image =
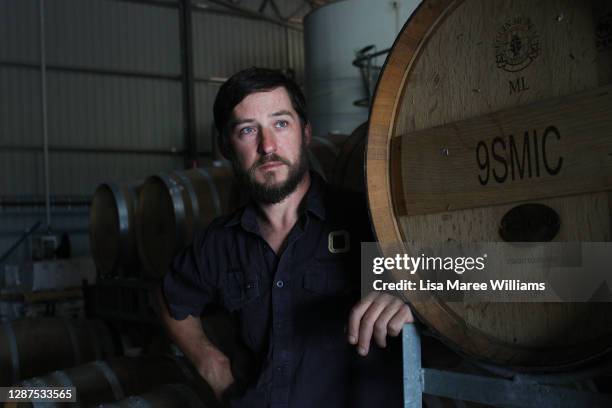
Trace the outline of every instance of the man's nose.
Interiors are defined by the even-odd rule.
[[[259,146],[262,154],[266,154],[274,153],[277,147],[276,144],[276,139],[274,133],[270,130],[264,128],[260,133],[261,137]]]

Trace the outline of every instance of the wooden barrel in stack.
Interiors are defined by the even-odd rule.
[[[19,380],[52,371],[115,355],[117,351],[112,334],[107,326],[100,321],[94,320],[50,318],[28,318],[5,323],[0,330],[0,384],[7,386],[14,384]]]
[[[195,390],[186,384],[176,383],[171,384],[165,384],[160,387],[136,396],[131,396],[115,403],[105,403],[98,406],[100,408],[141,408],[146,407],[153,408],[157,407],[164,408],[206,408],[215,407],[219,404],[207,404]]]
[[[337,157],[334,167],[331,183],[345,190],[363,193],[365,189],[365,149],[366,145],[368,124],[366,122],[357,127],[343,142]]]
[[[311,169],[317,172],[329,182],[332,178],[335,165],[338,156],[340,152],[340,148],[347,137],[346,135],[338,134],[331,134],[324,136],[313,136],[308,147],[308,155],[310,162]]]
[[[158,279],[163,276],[176,252],[191,243],[195,230],[204,227],[216,217],[233,211],[240,204],[240,191],[234,180],[231,166],[222,164],[213,166],[169,173],[162,173],[149,177],[145,182],[141,190],[138,209],[137,238],[138,252],[147,278]]]
[[[612,181],[612,30],[609,25],[612,7],[609,1],[517,0],[425,0],[402,29],[388,57],[377,87],[369,121],[367,152],[367,185],[370,210],[377,238],[384,249],[405,242],[504,242],[502,217],[519,204],[536,203],[550,208],[559,215],[560,228],[549,237],[553,241],[611,241]],[[571,366],[606,353],[612,346],[612,306],[608,303],[445,303],[432,293],[428,300],[413,301],[413,309],[423,321],[449,344],[475,358],[531,370]],[[526,231],[526,240],[537,231]],[[411,255],[409,243],[403,248]]]
[[[40,377],[34,377],[23,381],[22,385],[30,387],[76,387],[77,402],[82,406],[96,406],[101,403],[123,400],[132,395],[138,395],[168,383],[182,383],[189,384],[203,401],[215,402],[214,396],[210,388],[182,358],[167,356],[153,356],[119,357],[104,361],[100,360],[59,371],[52,372]]]
[[[136,241],[135,223],[139,192],[142,181],[127,184],[105,183],[100,185],[95,191],[90,210],[90,242],[92,255],[100,275],[104,277],[116,277],[120,268],[124,275],[138,275],[139,262]]]

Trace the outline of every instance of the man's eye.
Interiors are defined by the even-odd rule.
[[[256,130],[252,127],[244,127],[246,128],[242,128],[239,132],[240,135],[247,135],[252,133]]]
[[[288,126],[288,122],[285,120],[280,120],[276,122],[275,126],[278,128],[286,128]]]

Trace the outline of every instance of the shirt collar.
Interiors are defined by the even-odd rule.
[[[313,214],[322,220],[325,220],[325,208],[324,204],[325,182],[317,172],[310,171],[311,184],[307,192],[302,201],[302,213],[309,212]],[[256,218],[256,214],[255,203],[251,200],[243,209],[236,212],[223,226],[229,227],[240,224],[247,231],[259,234],[259,227]]]

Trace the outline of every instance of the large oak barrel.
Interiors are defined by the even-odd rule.
[[[50,318],[28,318],[5,323],[0,330],[0,383],[4,386],[11,385],[22,379],[45,373],[52,370],[64,368],[98,359],[110,357],[117,352],[112,335],[108,327],[100,321],[94,320]]]
[[[611,132],[612,31],[610,26],[612,5],[609,1],[517,0],[425,0],[404,26],[388,57],[377,87],[369,121],[367,152],[367,183],[370,212],[378,241],[383,249],[411,242],[430,244],[446,242],[503,242],[501,218],[519,204],[532,203],[544,205],[558,214],[561,226],[552,241],[610,241],[612,201]],[[492,362],[534,370],[578,364],[606,353],[612,347],[612,308],[609,303],[493,303],[466,304],[445,302],[431,292],[429,300],[413,299],[413,309],[429,327],[451,345],[469,355]],[[409,243],[405,252],[418,256]]]
[[[100,404],[98,408],[141,408],[145,407],[150,408],[208,408],[218,405],[206,404],[199,394],[187,384],[175,383],[171,384],[165,384],[160,387],[136,396],[131,396],[115,403],[110,403]]]
[[[90,243],[93,258],[100,274],[106,277],[116,276],[120,267],[125,275],[135,275],[138,269],[139,263],[136,242],[135,220],[139,192],[142,181],[124,184],[104,183],[97,188],[94,194],[90,210]]]
[[[146,277],[156,279],[162,277],[166,271],[175,253],[190,243],[196,229],[204,227],[216,217],[230,212],[236,208],[240,201],[240,193],[230,166],[220,164],[209,167],[169,173],[161,173],[147,178],[141,190],[139,204],[137,228],[138,240],[138,250]]]
[[[107,360],[100,360],[59,371],[54,371],[43,376],[30,378],[22,382],[22,386],[37,387],[75,387],[78,403],[82,406],[95,406],[100,403],[123,400],[132,395],[141,394],[167,383],[189,383],[197,392],[199,397],[206,401],[215,401],[212,391],[184,359],[171,356],[162,356],[148,355],[136,357],[118,357]]]

